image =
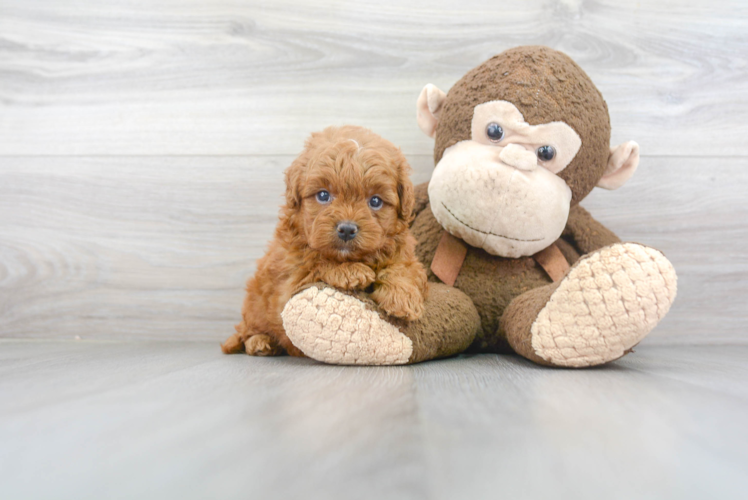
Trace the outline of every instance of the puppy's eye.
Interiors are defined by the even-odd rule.
[[[329,192],[324,190],[317,192],[316,197],[317,201],[322,204],[326,204],[330,202],[331,200],[331,196]]]
[[[379,210],[383,205],[383,200],[378,196],[374,196],[369,199],[369,205],[371,209],[375,210]]]
[[[545,145],[538,148],[537,153],[538,158],[542,161],[551,161],[555,156],[555,149],[551,146]]]
[[[499,142],[504,136],[504,132],[502,128],[499,124],[495,123],[489,123],[486,128],[486,133],[489,139],[493,142]]]

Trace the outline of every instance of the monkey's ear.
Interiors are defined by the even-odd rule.
[[[611,147],[607,167],[602,177],[597,184],[597,186],[605,189],[612,190],[619,188],[627,182],[637,169],[639,162],[639,145],[632,140],[614,147]]]
[[[424,133],[430,137],[434,137],[440,114],[446,95],[445,93],[432,84],[427,84],[423,89],[420,94],[417,101],[417,121],[419,126]]]

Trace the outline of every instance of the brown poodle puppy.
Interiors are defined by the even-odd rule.
[[[282,325],[281,312],[288,299],[306,285],[320,281],[344,290],[367,290],[383,310],[392,316],[413,320],[422,314],[427,285],[426,272],[414,255],[415,241],[409,231],[414,205],[413,186],[409,178],[410,168],[399,148],[369,130],[355,126],[331,127],[310,136],[302,153],[285,172],[286,199],[274,237],[265,256],[258,261],[256,274],[248,281],[241,323],[235,327],[237,332],[222,345],[223,353],[245,352],[251,355],[303,355],[289,340]]]

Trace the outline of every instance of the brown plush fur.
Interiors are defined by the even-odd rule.
[[[491,255],[481,249],[468,246],[468,252],[454,286],[469,296],[473,302],[481,318],[480,326],[470,351],[489,352],[513,352],[507,340],[507,334],[500,321],[513,300],[532,290],[552,285],[551,279],[532,257],[507,258]],[[585,209],[577,205],[571,209],[566,228],[556,244],[570,264],[574,264],[582,255],[620,241],[613,233],[591,217]],[[430,205],[426,204],[416,217],[411,229],[418,242],[416,252],[419,259],[427,268],[430,281],[442,283],[429,269],[443,230],[431,211]],[[512,322],[524,314],[521,324],[532,323],[537,312],[532,308],[515,306],[512,310]],[[427,197],[427,183],[415,187],[416,197]],[[532,293],[532,300],[536,301],[537,293]]]
[[[565,54],[546,47],[524,45],[497,55],[470,71],[450,89],[442,109],[435,137],[434,160],[438,163],[445,149],[461,141],[470,139],[474,106],[494,100],[507,100],[517,107],[531,126],[560,120],[571,126],[582,139],[582,146],[570,164],[558,174],[572,189],[572,205],[565,230],[556,244],[571,265],[583,255],[619,241],[615,234],[596,221],[578,204],[593,188],[604,173],[609,155],[610,125],[607,106],[601,94],[583,70]],[[535,318],[537,306],[555,287],[547,274],[532,257],[507,258],[491,255],[481,249],[470,247],[454,286],[469,296],[480,315],[481,324],[470,350],[490,352],[519,352],[537,362],[536,358],[520,346],[518,330],[525,331]],[[429,268],[444,229],[434,217],[428,204],[427,184],[415,188],[418,211],[412,229],[418,242],[417,254],[422,263]],[[507,338],[506,325],[522,325],[512,330],[512,346]],[[429,280],[440,281],[429,269]],[[511,314],[502,320],[506,311]]]
[[[236,326],[236,333],[221,346],[225,353],[245,351],[252,355],[302,354],[285,335],[280,313],[290,297],[302,288],[314,282],[323,282],[343,290],[360,290],[371,288],[371,298],[380,308],[393,317],[414,320],[422,315],[427,287],[425,270],[415,257],[415,241],[408,228],[412,220],[415,201],[413,187],[409,179],[410,167],[399,149],[374,133],[360,127],[346,126],[338,128],[331,127],[312,135],[307,141],[303,152],[286,171],[286,199],[274,237],[265,256],[257,262],[257,273],[248,282],[241,323]],[[337,224],[348,220],[358,226],[356,237],[346,243],[337,236]],[[369,207],[369,199],[376,194],[385,202],[378,211]],[[317,201],[316,196],[322,189],[332,194],[332,201],[323,204]]]
[[[458,142],[470,139],[473,112],[476,105],[496,100],[505,100],[514,104],[523,115],[526,122],[532,125],[561,121],[571,126],[582,140],[582,146],[572,162],[558,174],[572,190],[572,204],[576,204],[590,192],[604,173],[609,155],[610,137],[610,124],[607,106],[601,94],[585,72],[567,55],[549,48],[540,46],[525,46],[511,49],[497,55],[470,71],[451,88],[444,103],[436,131],[434,157],[436,165],[440,160],[444,150]]]

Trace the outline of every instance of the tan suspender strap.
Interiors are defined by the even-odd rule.
[[[532,256],[535,260],[546,272],[553,281],[556,282],[563,278],[570,268],[570,265],[556,244],[555,243],[534,255]]]
[[[456,280],[466,256],[468,248],[465,242],[444,230],[431,264],[431,269],[436,276],[449,286],[453,286]]]
[[[431,264],[431,271],[446,284],[450,286],[454,285],[466,256],[468,247],[464,241],[452,235],[444,230]],[[534,255],[534,260],[543,268],[552,280],[556,282],[563,278],[571,267],[555,243]]]

